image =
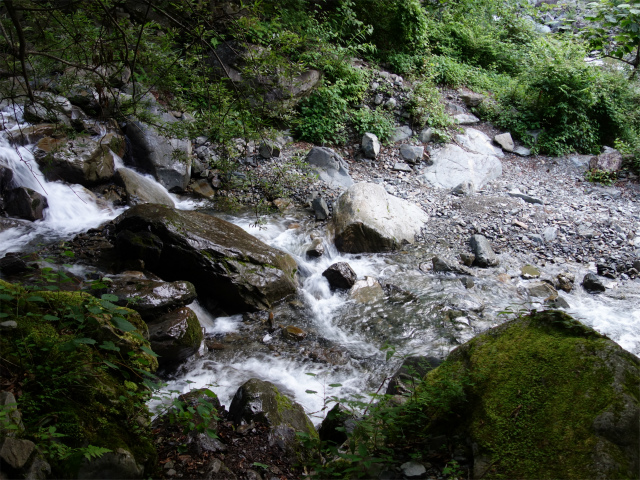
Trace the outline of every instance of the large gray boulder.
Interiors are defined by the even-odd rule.
[[[320,179],[327,183],[330,187],[341,187],[346,188],[351,186],[354,182],[350,176],[347,164],[342,157],[333,150],[325,147],[315,147],[311,149],[306,158],[306,162],[313,167]]]
[[[266,423],[269,427],[269,444],[278,445],[289,458],[300,460],[309,454],[296,436],[296,432],[302,432],[313,438],[319,438],[313,425],[306,415],[302,406],[283,395],[272,383],[253,378],[243,384],[236,393],[229,408],[229,417],[237,424],[246,424],[256,421]]]
[[[152,350],[159,355],[158,359],[161,366],[175,366],[189,357],[197,353],[203,338],[202,328],[195,313],[189,307],[183,307],[163,315],[149,325],[149,340]]]
[[[124,167],[117,170],[115,176],[116,183],[123,187],[125,191],[127,204],[132,206],[145,203],[153,203],[165,205],[171,207],[175,206],[173,199],[154,181],[128,168]]]
[[[3,198],[4,208],[7,213],[12,216],[32,221],[40,220],[44,218],[44,211],[48,206],[47,199],[40,193],[25,187],[18,187],[4,192]]]
[[[171,191],[184,191],[189,183],[191,172],[191,153],[192,147],[190,141],[164,136],[154,127],[139,121],[135,121],[128,124],[126,128],[126,133],[131,142],[132,153],[131,157],[134,167],[152,175],[166,188]],[[168,122],[175,121],[170,115],[165,114],[162,119]]]
[[[499,159],[494,155],[479,154],[467,152],[457,145],[450,144],[432,153],[431,157],[432,165],[425,169],[423,175],[424,180],[433,187],[451,189],[464,182],[470,181],[479,189],[489,182],[499,177],[502,173],[502,165]]]
[[[147,269],[168,281],[187,280],[195,285],[198,295],[210,308],[223,308],[228,312],[268,309],[276,302],[296,291],[296,262],[292,257],[263,243],[237,226],[216,217],[192,211],[177,211],[165,206],[152,204],[134,206],[116,219],[116,235],[127,235],[126,242],[118,247],[122,255],[143,260]]]
[[[503,157],[504,155],[503,151],[498,147],[494,146],[489,136],[488,136],[482,131],[472,128],[467,128],[464,134],[456,135],[456,142],[466,149],[474,153]]]
[[[51,123],[62,123],[66,125],[70,125],[72,110],[71,102],[67,98],[47,92],[35,91],[33,95],[36,103],[30,102],[25,106],[24,113],[24,119],[29,122],[34,123],[50,122]]]
[[[116,159],[116,155],[122,157],[125,152],[125,141],[122,136],[112,133],[108,133],[99,138],[82,135],[72,139],[47,137],[43,138],[38,142],[34,151],[34,157],[43,170],[47,179],[52,181],[61,180],[89,187],[110,181],[114,175]]]
[[[334,210],[335,243],[339,250],[352,253],[392,251],[404,244],[414,243],[416,234],[420,233],[422,225],[427,222],[428,216],[421,208],[416,205],[388,194],[383,186],[370,183],[359,183],[352,186],[338,198]]]

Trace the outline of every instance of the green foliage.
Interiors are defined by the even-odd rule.
[[[610,171],[594,169],[589,169],[585,174],[585,179],[590,182],[595,183],[600,183],[607,186],[613,185],[617,179],[617,175],[615,171]]]
[[[367,132],[375,134],[381,142],[385,142],[389,139],[395,128],[395,122],[392,113],[380,106],[376,108],[371,109],[367,107],[352,110],[350,118],[355,133],[360,136]]]

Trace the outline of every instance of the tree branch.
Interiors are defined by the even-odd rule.
[[[6,7],[19,39],[19,48],[18,55],[21,65],[23,78],[24,78],[28,95],[31,101],[35,103],[35,99],[29,82],[26,65],[26,41],[22,27],[17,14],[12,0],[5,0]]]

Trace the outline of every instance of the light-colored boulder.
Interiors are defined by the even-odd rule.
[[[433,129],[429,127],[422,130],[419,135],[419,140],[423,143],[427,143],[431,141],[433,137]]]
[[[504,151],[510,152],[514,152],[515,146],[513,140],[509,132],[497,135],[494,138],[495,143],[501,146]]]
[[[423,224],[427,222],[428,216],[421,208],[414,204],[392,196],[387,193],[383,186],[369,183],[359,183],[352,186],[338,198],[334,210],[335,243],[339,250],[352,253],[389,251],[394,250],[407,243],[413,243]]]
[[[470,153],[458,146],[450,144],[431,154],[432,165],[424,169],[423,178],[433,187],[451,189],[464,182],[470,181],[479,189],[489,182],[499,177],[502,173],[502,165],[499,159],[493,155]]]
[[[464,93],[460,94],[460,98],[467,106],[472,107],[478,106],[482,103],[484,99],[484,95],[473,92]]]
[[[467,128],[464,134],[456,135],[456,141],[465,148],[475,153],[487,155],[494,155],[500,157],[505,156],[501,149],[493,145],[491,139],[484,133],[476,129],[471,128]]]
[[[460,114],[454,115],[454,121],[458,124],[462,125],[473,124],[480,122],[479,118],[472,114],[462,113]]]
[[[389,139],[390,143],[396,143],[411,137],[413,133],[411,127],[407,126],[399,126],[401,127],[396,127],[394,131],[391,135]]]
[[[131,169],[125,167],[117,170],[115,178],[116,182],[125,189],[127,202],[130,206],[147,203],[153,203],[165,205],[172,207],[175,206],[174,202],[164,189],[159,186],[155,181],[140,174]]]

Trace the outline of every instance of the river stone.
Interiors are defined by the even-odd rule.
[[[479,189],[489,182],[499,177],[502,173],[502,165],[499,159],[493,155],[486,155],[467,152],[457,145],[450,144],[432,153],[431,157],[432,165],[425,169],[423,176],[427,183],[434,187],[451,189],[464,182],[470,181]]]
[[[465,113],[459,114],[453,116],[454,122],[460,125],[466,125],[478,123],[480,121],[479,118],[472,114]]]
[[[582,285],[584,289],[591,293],[595,293],[604,292],[606,288],[600,278],[596,274],[592,273],[588,273],[583,277]]]
[[[620,170],[623,158],[621,153],[616,150],[605,146],[604,153],[592,158],[589,163],[589,168],[591,169],[614,172]]]
[[[201,178],[191,182],[189,186],[192,192],[199,196],[203,198],[209,199],[213,199],[215,197],[216,193],[212,186],[211,182],[205,178]]]
[[[436,256],[432,258],[433,267],[433,271],[438,272],[449,272],[461,274],[466,275],[473,275],[473,271],[464,265],[460,265],[452,259],[442,256]]]
[[[471,237],[470,241],[470,245],[475,257],[474,265],[484,268],[498,265],[499,262],[487,238],[482,235],[476,234]]]
[[[536,282],[525,285],[525,290],[529,296],[538,298],[542,298],[550,300],[554,300],[558,298],[558,294],[556,290],[549,284],[545,282]]]
[[[237,425],[248,424],[254,421],[265,422],[269,427],[269,445],[278,445],[288,457],[300,459],[308,455],[295,432],[307,433],[312,439],[319,437],[313,425],[306,415],[302,406],[282,394],[272,383],[253,378],[243,384],[236,392],[229,408],[229,418]]]
[[[194,284],[200,298],[212,309],[223,307],[228,313],[269,309],[274,303],[295,292],[296,262],[291,256],[265,244],[235,225],[215,217],[192,211],[179,211],[160,205],[145,204],[132,207],[115,220],[117,234],[129,230],[133,237],[151,234],[160,241],[147,246],[148,241],[142,238],[137,252],[121,251],[124,256],[132,255],[145,261],[146,268],[168,281],[185,280]]]
[[[203,338],[202,329],[195,313],[189,307],[182,307],[164,315],[149,325],[149,340],[152,350],[159,355],[159,364],[166,366],[174,366],[197,353]]]
[[[26,467],[32,455],[35,451],[35,445],[32,441],[11,437],[6,437],[1,440],[0,451],[0,459],[3,465],[9,468],[9,470],[18,471]]]
[[[460,401],[449,404],[453,407],[428,419],[432,429],[418,430],[425,436],[445,431],[450,440],[463,437],[473,447],[474,477],[539,479],[548,478],[636,478],[640,467],[640,436],[638,430],[640,418],[640,403],[635,393],[640,382],[640,359],[607,338],[560,311],[546,311],[516,318],[487,331],[454,350],[443,365],[426,375],[425,381],[434,391],[449,387],[452,376],[466,379],[461,385]]]
[[[407,243],[414,243],[416,234],[419,234],[423,224],[427,222],[428,216],[421,208],[414,204],[390,195],[386,191],[383,186],[370,183],[359,183],[352,186],[338,198],[334,208],[335,244],[340,251],[351,253],[380,252],[394,250]]]
[[[319,257],[323,255],[325,251],[324,243],[322,238],[315,238],[312,243],[306,251],[306,256],[311,258],[315,258]]]
[[[306,339],[307,333],[303,330],[298,327],[292,326],[291,325],[286,327],[282,331],[282,335],[284,339],[295,341],[300,341]]]
[[[556,277],[557,283],[557,288],[562,290],[568,293],[573,289],[575,278],[573,274],[566,272],[558,274]]]
[[[118,448],[114,451],[105,453],[99,457],[95,457],[91,459],[83,459],[77,474],[77,478],[81,480],[88,480],[111,479],[117,480],[136,479],[142,479],[144,474],[144,466],[137,463],[133,455],[129,451],[122,448]]]
[[[513,152],[515,147],[511,136],[509,132],[497,135],[494,136],[494,142],[501,146],[504,151],[509,152]]]
[[[116,183],[124,188],[126,193],[126,201],[130,206],[146,203],[154,203],[174,207],[175,204],[173,200],[155,181],[140,174],[131,169],[126,168],[119,168],[116,172],[115,179]]]
[[[347,262],[337,262],[326,269],[322,274],[328,281],[331,288],[338,289],[350,289],[355,283],[357,279],[357,275]]]
[[[72,139],[46,137],[40,140],[35,147],[34,154],[35,159],[42,168],[46,178],[51,181],[61,180],[89,187],[112,180],[115,170],[116,156],[124,156],[125,148],[125,141],[122,136],[112,133],[108,133],[100,138],[95,138],[83,135]]]
[[[192,146],[190,141],[165,137],[154,127],[138,121],[128,123],[125,131],[131,143],[133,166],[144,172],[152,175],[161,184],[170,191],[177,191],[181,192],[185,190],[190,180],[191,168],[191,152]],[[171,115],[165,114],[162,119],[169,122],[176,121]]]
[[[353,181],[349,174],[348,166],[344,159],[333,150],[325,147],[315,147],[311,149],[306,158],[306,162],[314,168],[320,179],[332,187],[348,187],[353,185]]]
[[[409,163],[415,164],[420,162],[424,154],[424,146],[414,146],[403,144],[400,148],[400,154],[403,159]]]
[[[356,281],[349,291],[349,298],[361,304],[367,304],[374,303],[384,298],[385,293],[381,285],[378,280],[369,276],[367,276],[363,279]]]
[[[528,279],[539,278],[541,274],[539,270],[535,267],[531,265],[526,265],[522,267],[521,268],[521,277],[525,279]]]
[[[372,133],[365,133],[362,139],[361,145],[363,153],[365,158],[375,159],[378,155],[380,151],[381,145],[376,135]]]
[[[434,134],[433,129],[430,127],[422,130],[419,135],[419,140],[423,143],[427,143],[431,141]]]
[[[169,311],[193,302],[197,296],[195,287],[190,282],[184,281],[167,282],[156,280],[140,279],[129,275],[122,278],[117,278],[108,288],[108,293],[115,295],[119,298],[115,303],[122,306],[132,305],[135,309],[148,324],[157,317]]]
[[[40,193],[25,187],[19,187],[5,192],[3,198],[5,211],[11,216],[33,221],[44,219],[44,211],[48,206],[47,199]]]
[[[520,192],[518,191],[512,191],[507,193],[510,197],[519,198],[523,200],[527,203],[534,204],[539,204],[541,205],[545,203],[542,200]]]
[[[0,197],[2,197],[6,192],[19,186],[16,182],[15,183],[13,170],[7,167],[0,165]]]

